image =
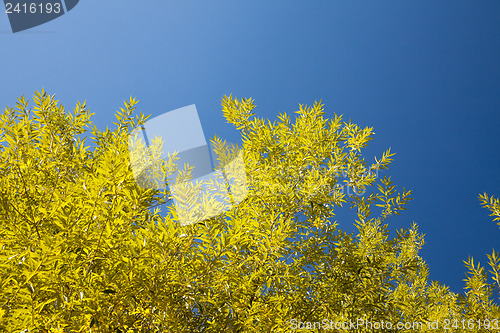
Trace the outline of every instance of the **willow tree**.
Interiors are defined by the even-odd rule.
[[[83,102],[69,112],[53,97],[42,91],[35,94],[32,107],[23,96],[13,108],[6,108],[0,119],[0,330],[7,332],[231,332],[258,332],[319,331],[337,323],[356,322],[357,326],[342,326],[345,332],[373,331],[360,323],[390,323],[421,322],[425,325],[402,328],[400,332],[437,331],[428,324],[451,319],[463,320],[467,314],[466,305],[445,286],[428,282],[428,269],[418,252],[424,242],[415,224],[391,238],[388,227],[391,216],[401,212],[410,199],[410,191],[399,192],[389,177],[378,177],[378,171],[387,169],[394,154],[388,150],[372,162],[365,160],[362,151],[373,137],[372,128],[362,128],[337,116],[326,120],[321,102],[309,107],[300,105],[295,117],[282,113],[274,123],[255,117],[253,100],[224,97],[221,105],[225,118],[241,132],[241,150],[230,148],[217,137],[212,141],[222,162],[232,160],[239,151],[244,151],[246,182],[245,200],[225,212],[196,223],[181,223],[168,187],[142,186],[133,171],[128,141],[132,132],[149,118],[135,112],[137,101],[131,98],[118,113],[114,129],[99,130],[91,123],[91,113]],[[344,232],[334,216],[339,209],[353,209],[356,219],[342,223],[355,223],[357,232]],[[168,179],[173,169],[170,160],[155,165],[159,171],[148,180]],[[489,316],[493,306],[487,302],[469,311],[470,316]],[[157,157],[162,145],[159,141],[148,153]]]

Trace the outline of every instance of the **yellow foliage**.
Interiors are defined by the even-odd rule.
[[[373,129],[342,122],[340,115],[326,120],[323,105],[300,106],[295,118],[282,113],[274,123],[255,116],[253,100],[223,97],[222,110],[226,119],[241,131],[245,165],[248,178],[242,202],[225,213],[196,224],[182,224],[171,202],[169,190],[137,184],[131,165],[142,161],[145,156],[129,156],[129,134],[148,119],[143,114],[133,115],[137,101],[131,97],[117,114],[116,128],[101,131],[92,125],[90,112],[85,104],[78,103],[70,113],[55,98],[43,91],[35,93],[33,106],[22,96],[14,108],[6,108],[0,119],[0,332],[226,332],[289,332],[293,321],[308,323],[361,319],[386,322],[483,319],[498,310],[491,302],[483,270],[471,262],[470,290],[465,301],[438,284],[429,284],[427,267],[418,253],[424,241],[415,226],[390,238],[386,222],[392,214],[399,214],[410,199],[410,191],[398,192],[389,177],[378,179],[376,172],[387,169],[394,154],[388,150],[372,164],[367,163],[361,153],[373,136]],[[336,210],[347,208],[346,203],[356,212],[356,233],[346,234],[334,220]],[[143,184],[164,179],[172,171],[171,165],[158,163],[151,174],[144,173]],[[225,145],[218,137],[212,141],[223,160],[231,160],[239,150]],[[159,141],[149,153],[157,158],[162,147]],[[348,332],[365,332],[360,328]]]

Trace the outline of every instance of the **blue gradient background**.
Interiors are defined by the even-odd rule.
[[[451,286],[455,292],[463,291],[465,271],[462,261],[471,255],[484,264],[493,247],[500,251],[500,231],[477,200],[478,193],[486,192],[500,196],[500,2],[491,0],[479,1],[251,1],[163,1],[149,2],[109,0],[105,1],[88,0],[79,3],[71,12],[42,26],[12,35],[6,14],[0,13],[0,104],[14,106],[16,97],[43,88],[56,95],[68,107],[86,99],[99,129],[113,124],[115,110],[131,95],[140,99],[140,110],[153,116],[195,103],[207,138],[217,134],[232,141],[239,141],[238,134],[222,117],[220,101],[224,94],[255,98],[259,116],[274,118],[280,111],[292,112],[298,109],[298,103],[310,104],[322,98],[329,116],[337,113],[363,126],[373,126],[376,136],[366,154],[370,158],[391,146],[397,154],[389,174],[398,185],[413,190],[415,198],[401,216],[389,220],[390,229],[409,227],[414,220],[426,236],[426,244],[421,254],[430,266],[430,277]]]

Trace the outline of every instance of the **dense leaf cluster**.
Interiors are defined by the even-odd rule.
[[[378,178],[376,171],[388,168],[393,155],[389,150],[369,164],[360,153],[374,135],[372,129],[345,122],[338,116],[326,120],[321,102],[309,107],[301,105],[295,119],[282,113],[274,123],[255,116],[253,100],[225,97],[222,102],[223,116],[241,132],[247,177],[247,193],[244,201],[229,211],[200,223],[184,225],[179,222],[168,190],[140,185],[130,166],[142,157],[130,156],[128,143],[131,130],[145,123],[147,116],[133,114],[137,101],[131,98],[117,114],[116,129],[101,131],[92,126],[91,114],[85,104],[79,104],[69,114],[55,98],[42,91],[35,94],[32,107],[23,96],[14,108],[7,108],[0,117],[0,332],[289,332],[293,321],[304,324],[296,330],[312,332],[306,324],[323,321],[422,322],[424,327],[398,330],[402,332],[437,332],[426,325],[438,319],[442,332],[444,320],[500,320],[497,306],[492,301],[493,286],[484,270],[470,258],[466,292],[459,296],[437,282],[429,283],[427,266],[418,253],[424,242],[415,225],[391,238],[387,225],[391,214],[399,214],[410,199],[410,191],[399,192],[389,177]],[[345,233],[335,220],[335,212],[342,207],[353,209],[357,233]],[[213,142],[222,163],[231,160],[237,152],[216,137]],[[142,183],[172,174],[171,164],[158,165],[154,177],[145,175]],[[498,200],[483,195],[481,201],[498,219],[500,210]],[[494,283],[499,284],[500,256],[494,251],[490,258]],[[346,328],[344,332],[365,332],[378,331],[359,328]],[[150,154],[157,156],[162,145],[159,141]],[[460,325],[454,332],[471,332]],[[90,138],[93,149],[85,143]]]

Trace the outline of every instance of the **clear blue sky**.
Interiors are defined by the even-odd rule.
[[[279,111],[295,111],[300,103],[310,104],[322,98],[329,116],[338,113],[362,126],[373,126],[376,135],[367,154],[371,157],[390,147],[398,155],[389,173],[398,185],[414,190],[414,199],[402,216],[389,221],[391,229],[410,226],[413,221],[418,222],[427,242],[421,254],[430,266],[431,278],[451,286],[457,292],[462,290],[465,269],[462,262],[469,254],[485,263],[487,254],[494,248],[500,250],[500,231],[476,199],[480,192],[500,195],[500,2],[494,0],[412,1],[150,1],[84,0],[65,16],[28,31],[12,34],[5,14],[0,13],[0,104],[14,106],[16,97],[43,88],[57,95],[66,106],[71,107],[79,100],[87,100],[98,127],[112,126],[115,111],[131,94],[140,100],[140,109],[155,116],[186,105],[196,104],[206,136],[212,137],[214,133],[238,142],[237,132],[224,121],[220,109],[220,100],[224,94],[254,98],[261,116],[274,118]]]

